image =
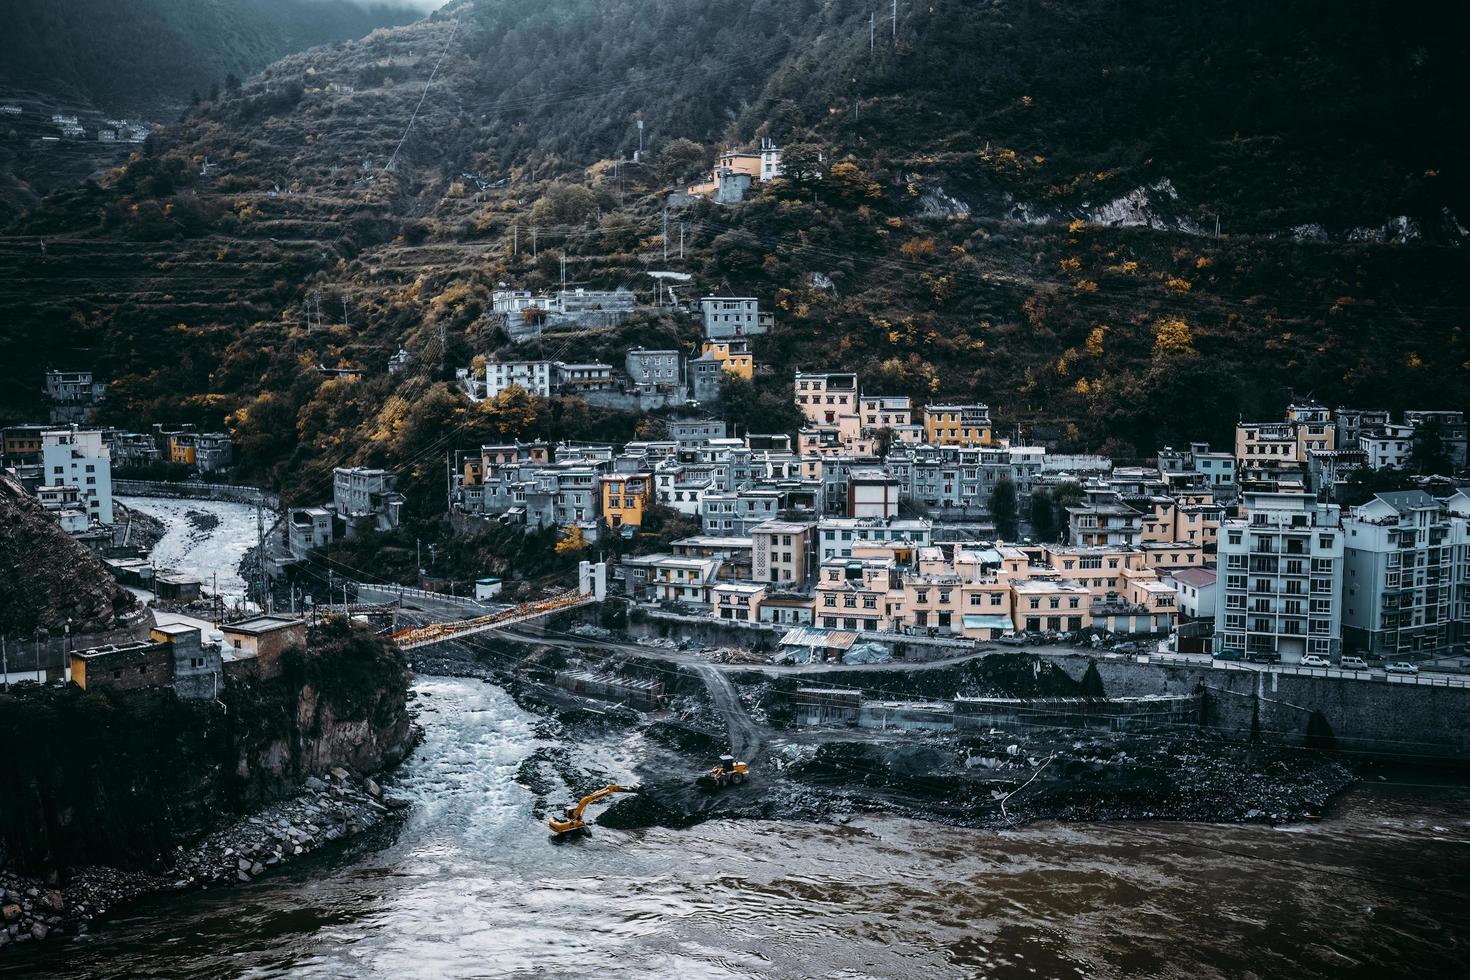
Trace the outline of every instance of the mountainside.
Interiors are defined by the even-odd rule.
[[[62,530],[57,523],[13,478],[0,474],[0,634],[13,639],[46,630],[58,635],[67,627],[77,634],[105,633],[118,627],[118,617],[138,608],[135,597],[117,584],[109,572],[84,546]]]
[[[765,429],[788,418],[791,368],[859,369],[869,391],[990,402],[1001,428],[1133,456],[1191,437],[1225,440],[1238,413],[1279,414],[1288,388],[1363,407],[1469,407],[1470,354],[1466,336],[1466,149],[1455,136],[1465,83],[1456,58],[1466,14],[1377,3],[1202,2],[1182,9],[1120,0],[899,3],[896,25],[877,19],[869,52],[869,6],[843,0],[718,4],[708,0],[461,0],[421,22],[278,61],[237,91],[203,103],[104,181],[60,193],[10,223],[0,255],[15,274],[0,283],[0,414],[34,414],[44,366],[90,366],[113,383],[107,410],[118,424],[189,420],[234,432],[243,473],[307,497],[323,495],[331,466],[353,461],[406,468],[414,507],[442,507],[443,452],[502,436],[626,437],[652,422],[566,403],[471,407],[451,386],[454,368],[508,346],[484,315],[497,282],[540,288],[567,274],[571,285],[627,285],[652,298],[651,268],[689,271],[693,290],[756,294],[780,325],[754,352],[778,371],[725,406],[730,418]],[[669,212],[669,258],[662,235],[665,194],[710,161],[716,146],[765,138],[822,148],[822,180],[771,183],[736,208],[705,203]],[[687,318],[647,313],[617,331],[552,336],[517,353],[619,359],[628,346],[692,345],[698,332]],[[362,382],[325,379],[318,365],[365,367]],[[402,344],[415,358],[410,371],[389,376],[385,361]]]
[[[0,92],[10,99],[16,91],[34,90],[61,99],[76,100],[114,114],[170,115],[188,102],[192,92],[205,93],[231,75],[246,77],[288,52],[365,35],[377,28],[407,23],[422,15],[405,1],[357,2],[353,0],[129,0],[125,4],[100,0],[15,0],[7,6],[7,52],[0,64]]]

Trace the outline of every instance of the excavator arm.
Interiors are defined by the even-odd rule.
[[[572,833],[586,828],[583,814],[589,805],[617,793],[625,793],[638,792],[637,787],[629,787],[616,784],[611,784],[585,796],[574,806],[567,809],[565,819],[560,820],[553,818],[547,821],[550,828],[558,834]]]

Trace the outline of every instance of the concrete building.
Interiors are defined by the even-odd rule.
[[[322,547],[333,540],[333,512],[321,507],[290,508],[287,524],[287,542],[288,550],[294,558],[305,559],[312,549]]]
[[[716,360],[712,354],[707,353],[689,362],[690,396],[693,402],[707,404],[719,401],[725,372],[723,362]]]
[[[235,660],[254,659],[256,676],[267,679],[279,673],[279,657],[288,649],[306,650],[306,626],[303,620],[280,616],[262,615],[235,623],[223,624],[220,628],[224,638],[225,657]]]
[[[863,426],[860,414],[858,377],[852,373],[817,373],[797,372],[794,379],[794,395],[797,406],[815,428],[835,430],[838,442],[848,446],[860,438]]]
[[[395,490],[396,474],[387,470],[362,467],[339,467],[334,469],[334,509],[337,516],[347,521],[348,536],[352,535],[354,528],[368,523],[374,530],[389,530],[398,526],[399,512],[404,499]]]
[[[1355,509],[1343,520],[1344,544],[1343,642],[1347,648],[1393,659],[1411,659],[1447,650],[1451,642],[1454,613],[1454,526],[1447,506],[1421,490],[1381,493]]]
[[[51,429],[43,431],[41,455],[42,482],[52,486],[74,486],[78,488],[81,502],[90,521],[106,525],[113,524],[113,511],[110,451],[104,443],[100,431],[79,429],[74,425],[64,429]]]
[[[668,423],[669,438],[682,447],[684,446],[704,444],[716,439],[724,439],[728,437],[728,425],[723,419],[671,419]]]
[[[171,686],[179,698],[197,700],[217,698],[223,679],[221,652],[215,645],[203,643],[198,627],[177,624],[152,627],[149,640],[73,651],[70,656],[72,682],[85,690],[135,690],[151,686]]]
[[[1214,620],[1217,606],[1216,597],[1217,574],[1214,568],[1196,567],[1167,572],[1165,582],[1173,585],[1177,597],[1176,602],[1181,615],[1197,620]]]
[[[748,341],[742,338],[724,340],[706,340],[702,346],[701,356],[710,358],[720,363],[723,370],[744,380],[752,380],[754,376],[754,363]]]
[[[701,299],[704,333],[706,339],[720,339],[761,335],[767,332],[767,326],[760,316],[758,300],[753,297],[706,296]]]
[[[1216,648],[1241,650],[1248,656],[1279,656],[1283,662],[1298,662],[1305,654],[1336,655],[1341,646],[1344,537],[1338,507],[1298,493],[1247,492],[1243,496],[1244,517],[1227,520],[1221,530],[1218,570],[1225,576],[1216,611]]]
[[[879,468],[854,469],[848,479],[847,516],[852,518],[885,520],[898,517],[900,486],[897,478]]]
[[[513,385],[541,398],[551,398],[555,381],[555,365],[549,360],[521,361],[490,362],[486,363],[485,397],[493,398]]]
[[[752,551],[752,579],[757,582],[789,586],[799,588],[805,585],[812,573],[815,535],[815,527],[811,522],[766,521],[751,527]]]
[[[107,384],[94,381],[93,371],[69,371],[47,370],[45,376],[45,389],[48,398],[55,402],[62,403],[95,404],[106,400]]]
[[[684,354],[676,350],[649,350],[639,347],[625,353],[625,372],[635,386],[684,385]]]
[[[939,404],[926,406],[924,410],[924,428],[926,440],[929,444],[939,446],[989,446],[993,444],[992,425],[987,404]]]
[[[1374,470],[1392,469],[1399,470],[1407,468],[1413,447],[1414,429],[1410,426],[1390,423],[1361,431],[1357,446],[1365,453],[1368,467]]]

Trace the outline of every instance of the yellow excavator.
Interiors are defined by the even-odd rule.
[[[697,783],[705,788],[718,789],[731,785],[739,785],[745,781],[749,772],[748,763],[737,761],[729,754],[720,756],[718,764],[699,777]]]
[[[587,825],[583,817],[584,812],[589,805],[617,793],[635,793],[640,791],[637,787],[628,787],[612,784],[585,796],[576,805],[565,808],[565,818],[560,820],[553,818],[548,820],[549,827],[558,835],[571,835],[586,830]]]

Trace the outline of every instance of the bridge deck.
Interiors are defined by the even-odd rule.
[[[593,595],[572,591],[540,602],[523,604],[495,613],[471,619],[448,623],[436,624],[404,630],[394,635],[394,640],[402,650],[410,650],[441,642],[457,639],[505,627],[557,612],[579,607],[596,601]]]

